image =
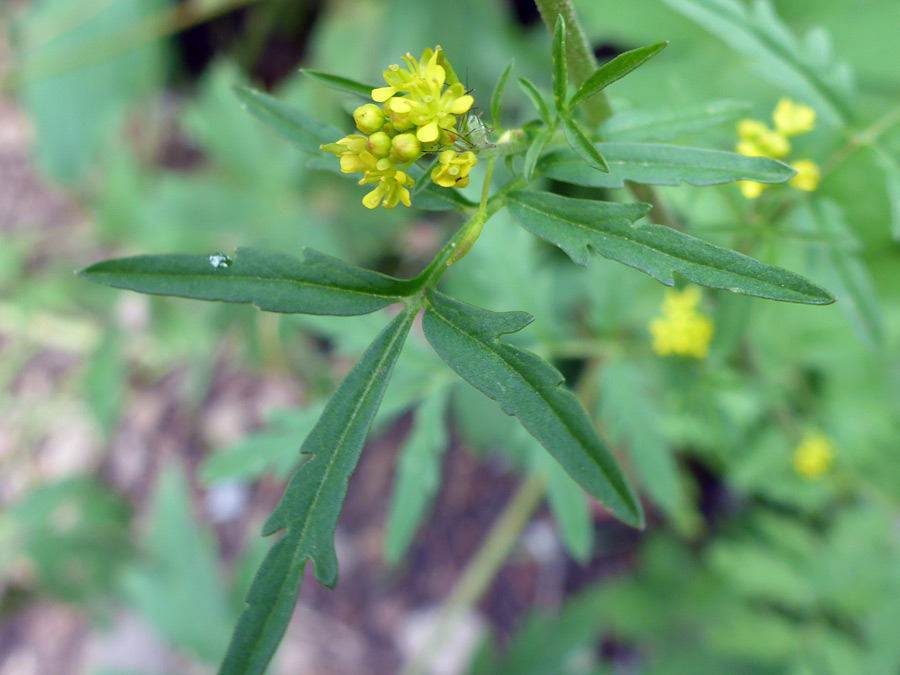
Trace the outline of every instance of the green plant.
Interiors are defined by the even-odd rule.
[[[338,131],[269,96],[242,88],[237,95],[253,114],[303,150],[315,153],[321,145],[341,156],[343,171],[359,171],[378,188],[366,206],[407,204],[462,213],[468,219],[420,274],[410,279],[393,278],[307,249],[301,259],[242,248],[234,254],[140,256],[96,263],[81,274],[92,281],[141,292],[255,305],[266,312],[351,316],[399,305],[400,311],[370,345],[323,411],[300,450],[307,458],[293,476],[279,506],[266,523],[264,534],[285,531],[259,568],[221,672],[262,672],[278,645],[292,613],[307,559],[313,562],[317,579],[328,587],[337,582],[337,564],[332,539],[347,485],[415,317],[423,312],[423,332],[437,353],[458,375],[498,403],[530,433],[582,487],[621,520],[638,528],[645,523],[640,503],[579,400],[566,388],[558,370],[535,354],[498,338],[520,331],[533,320],[523,312],[496,313],[466,304],[436,289],[445,272],[469,253],[489,219],[504,208],[528,231],[563,250],[576,264],[587,265],[592,251],[642,271],[666,285],[676,285],[676,275],[700,285],[768,299],[811,304],[829,304],[833,296],[798,275],[656,223],[641,221],[650,214],[667,221],[667,209],[649,185],[711,185],[744,180],[774,185],[791,179],[795,171],[775,159],[654,143],[604,140],[604,124],[612,123],[603,90],[662,51],[664,43],[628,52],[597,69],[569,5],[538,3],[553,27],[552,107],[536,85],[523,78],[518,81],[534,103],[539,118],[500,134],[502,96],[513,66],[504,71],[489,106],[497,139],[493,143],[467,106],[449,107],[439,123],[430,118],[412,121],[420,147],[391,154],[371,137],[384,132],[390,142],[407,132],[396,118],[370,125],[361,113],[356,122],[364,135],[332,143]],[[539,176],[588,187],[631,187],[635,196],[651,203],[601,201],[528,189]],[[466,178],[476,159],[486,165],[480,201],[473,202],[450,187],[449,175]],[[440,66],[455,100],[467,98],[439,49],[423,55],[424,70]],[[309,76],[346,92],[368,96],[374,88],[339,77],[313,72]],[[540,491],[527,484],[521,502],[529,504]],[[434,166],[417,165],[420,155],[438,155]],[[391,105],[391,114],[409,114],[409,104]],[[502,172],[498,158],[506,169],[499,188],[491,184]],[[377,129],[386,123],[394,126],[389,133]],[[615,377],[609,387],[623,386]],[[715,119],[720,109],[705,113]]]

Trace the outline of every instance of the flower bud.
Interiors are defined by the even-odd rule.
[[[382,131],[378,131],[369,136],[366,146],[369,151],[377,158],[384,158],[388,156],[391,151],[392,145],[390,136],[386,133]]]
[[[359,107],[353,111],[353,116],[357,127],[363,134],[372,134],[380,130],[385,122],[385,117],[381,109],[377,105],[370,103]]]
[[[421,155],[421,144],[414,134],[410,133],[404,133],[396,136],[391,140],[391,154],[394,160],[399,163],[404,163],[413,161]]]

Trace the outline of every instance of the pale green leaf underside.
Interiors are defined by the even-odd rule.
[[[736,153],[659,144],[622,142],[618,143],[597,143],[596,147],[610,168],[610,173],[601,173],[586,165],[579,155],[570,150],[558,150],[545,155],[537,162],[537,170],[550,178],[585,186],[614,188],[623,186],[625,181],[656,185],[677,185],[682,182],[698,186],[705,186],[743,180],[751,180],[764,183],[781,183],[795,175],[795,171],[784,163],[765,157],[747,157]]]
[[[730,250],[722,248],[672,229],[654,224],[634,225],[630,224],[649,210],[647,205],[623,205],[564,197],[548,193],[534,192],[513,192],[508,197],[509,210],[523,226],[536,235],[560,247],[578,264],[586,265],[592,247],[603,256],[641,270],[666,285],[674,286],[676,272],[691,281],[701,285],[770,299],[810,304],[829,304],[835,300],[831,294],[798,275]],[[623,211],[623,207],[630,207],[632,211]]]
[[[534,354],[498,340],[499,336],[520,330],[533,320],[523,312],[496,313],[474,307],[435,292],[429,298],[430,305],[424,316],[423,326],[426,337],[438,353],[457,374],[488,396],[498,402],[506,413],[513,416],[555,457],[571,476],[618,518],[635,527],[643,526],[643,515],[640,505],[611,453],[599,436],[592,422],[576,397],[562,386],[564,378],[557,370]]]
[[[97,283],[144,293],[237,303],[251,303],[264,310],[273,312],[342,315],[354,315],[372,312],[394,303],[400,302],[410,289],[410,283],[351,265],[310,249],[304,249],[302,260],[281,254],[242,248],[238,250],[230,266],[212,264],[215,256],[182,254],[137,256],[100,262],[81,271],[80,275]]]
[[[345,498],[348,480],[356,465],[366,438],[415,315],[414,310],[406,309],[374,340],[359,362],[350,372],[326,407],[320,419],[303,444],[300,452],[311,457],[296,471],[287,487],[281,501],[264,526],[264,535],[270,535],[283,529],[284,535],[271,549],[257,572],[246,599],[246,606],[235,628],[227,654],[220,670],[220,675],[246,675],[263,673],[289,623],[301,585],[306,560],[312,560],[316,577],[325,586],[333,588],[337,581],[338,569],[333,539],[337,520]]]
[[[684,134],[695,133],[723,123],[735,120],[749,111],[751,103],[728,100],[720,100],[689,105],[671,109],[657,109],[651,110],[639,109],[623,111],[614,115],[604,122],[600,129],[601,137],[614,141],[667,141]]]
[[[311,118],[299,110],[267,94],[245,87],[235,87],[234,91],[242,103],[252,115],[303,151],[314,153],[319,152],[319,145],[332,142],[344,135],[340,130]]]

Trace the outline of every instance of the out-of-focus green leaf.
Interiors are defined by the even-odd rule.
[[[553,33],[552,46],[553,88],[555,107],[558,112],[564,111],[566,107],[566,99],[568,84],[566,45],[566,28],[564,16],[560,13],[557,17]]]
[[[154,498],[151,514],[151,526],[145,544],[149,558],[145,565],[131,570],[125,580],[126,594],[141,613],[148,618],[159,631],[175,644],[207,662],[214,662],[221,658],[226,646],[231,626],[235,618],[221,576],[215,542],[212,534],[201,527],[192,511],[188,485],[180,470],[170,465],[161,474]]]
[[[831,124],[845,122],[849,116],[848,97],[850,90],[850,75],[846,65],[833,62],[830,45],[823,49],[822,38],[827,36],[820,32],[817,36],[817,50],[809,49],[809,40],[805,48],[776,14],[770,0],[755,0],[749,8],[736,0],[664,0],[667,5],[695,21],[724,41],[734,49],[757,62],[759,74],[784,90],[793,93],[798,100],[811,105]]]
[[[889,203],[891,218],[891,233],[894,240],[900,242],[900,163],[890,154],[884,150],[876,148],[876,159],[884,174],[886,192]]]
[[[573,119],[565,117],[563,121],[566,138],[570,147],[574,150],[589,167],[598,171],[609,173],[610,169],[604,158],[597,149],[595,145],[591,143],[581,126]]]
[[[539,114],[542,121],[549,126],[552,122],[552,114],[549,106],[544,97],[533,83],[526,78],[522,77],[517,79],[520,86],[532,102]]]
[[[273,416],[265,430],[250,436],[229,447],[208,456],[200,466],[200,478],[208,484],[226,480],[252,480],[258,478],[267,471],[272,471],[281,476],[288,476],[299,462],[298,449],[322,413],[323,406],[314,405],[299,411],[284,412]]]
[[[599,131],[602,137],[617,141],[667,141],[683,134],[694,133],[736,119],[747,112],[751,107],[750,103],[727,100],[719,100],[670,109],[650,110],[628,110],[614,115],[604,122]]]
[[[426,183],[424,188],[417,195],[412,203],[413,207],[429,211],[460,210],[464,211],[474,209],[477,205],[462,195],[458,189],[440,187],[433,183],[427,174],[418,180]]]
[[[545,492],[548,505],[557,524],[562,542],[569,554],[577,561],[584,564],[590,559],[595,537],[590,505],[583,490],[563,468],[528,435],[527,439],[535,450],[531,454],[532,470],[546,477]]]
[[[260,674],[264,672],[282,637],[291,618],[307,560],[312,560],[317,580],[331,589],[336,585],[338,571],[333,539],[337,520],[346,494],[347,482],[354,469],[398,357],[415,315],[415,310],[407,309],[379,334],[327,404],[322,416],[302,446],[301,453],[311,456],[294,474],[279,505],[266,522],[263,532],[267,536],[284,529],[284,535],[271,549],[255,577],[246,600],[246,606],[234,630],[229,648],[220,671],[224,675]]]
[[[239,248],[233,259],[222,254],[200,255],[175,254],[169,255],[141,256],[103,261],[82,270],[79,274],[89,280],[106,285],[146,293],[226,302],[251,303],[268,312],[346,315],[365,314],[401,301],[410,287],[409,283],[349,264],[306,248],[302,261],[286,255]]]
[[[576,397],[562,386],[564,378],[557,370],[534,354],[497,340],[502,335],[519,331],[533,319],[522,312],[494,313],[465,304],[435,292],[429,299],[429,307],[423,319],[423,327],[427,338],[438,353],[461,377],[499,403],[507,414],[513,415],[562,465],[587,491],[624,522],[637,527],[643,526],[643,512],[614,458],[598,434],[593,424]]]
[[[586,264],[589,257],[589,248],[594,248],[602,255],[645,272],[662,283],[671,286],[675,284],[675,272],[698,284],[770,299],[811,304],[828,304],[835,301],[832,295],[796,274],[706,242],[666,227],[653,224],[635,226],[630,224],[649,210],[647,204],[626,205],[571,198],[540,192],[514,192],[509,195],[509,209],[525,228],[549,242],[561,247],[576,263]]]
[[[682,479],[679,474],[673,451],[669,446],[661,425],[661,420],[642,373],[634,364],[622,361],[614,361],[603,367],[600,377],[601,394],[600,398],[602,419],[611,439],[625,443],[638,477],[649,495],[675,522],[688,528],[696,516],[692,513]]]
[[[273,96],[245,87],[234,87],[237,96],[251,114],[273,130],[305,152],[316,153],[320,151],[320,145],[334,142],[344,135],[341,131],[329,125],[314,120],[298,109],[288,105]]]
[[[375,87],[369,86],[351,79],[308,69],[300,69],[301,73],[335,90],[353,94],[360,96],[371,101],[371,92]]]
[[[448,442],[445,424],[446,390],[440,390],[425,400],[416,411],[413,427],[400,451],[396,466],[396,476],[389,509],[385,537],[385,560],[391,565],[396,565],[406,552],[440,487],[441,461]]]
[[[159,41],[135,45],[131,43],[118,50],[108,51],[119,37],[130,32],[169,7],[167,0],[135,0],[106,3],[82,20],[73,22],[70,17],[74,4],[66,0],[49,0],[27,6],[29,11],[16,27],[20,50],[17,74],[25,80],[19,91],[36,129],[36,153],[41,166],[54,178],[69,182],[80,178],[97,157],[97,151],[119,126],[129,106],[160,83],[165,71],[165,54]]]
[[[598,93],[614,82],[624,77],[645,63],[668,46],[668,42],[661,42],[649,46],[629,51],[617,56],[599,68],[585,80],[569,102],[569,108],[573,109],[588,98]]]
[[[599,187],[623,187],[625,181],[656,185],[677,185],[682,182],[701,186],[748,180],[765,183],[782,183],[795,175],[795,171],[784,163],[765,157],[750,157],[728,152],[650,143],[597,143],[596,147],[609,166],[610,174],[600,173],[585,165],[581,157],[569,150],[554,151],[542,157],[537,166],[538,171],[551,178],[580,185]]]
[[[853,239],[852,233],[844,222],[843,212],[837,204],[823,197],[817,197],[798,204],[796,220],[798,228],[805,232],[825,237],[826,243],[811,246],[814,261],[824,280],[837,297],[837,306],[843,311],[856,335],[871,348],[883,347],[885,334],[881,310],[870,273],[855,252],[834,243]]]
[[[497,82],[491,98],[490,107],[491,117],[494,130],[500,129],[500,118],[502,95],[505,89],[506,85],[514,67],[514,60],[511,60],[504,70]]]
[[[125,374],[123,366],[119,339],[115,331],[109,331],[99,343],[88,363],[84,378],[86,400],[100,428],[106,436],[110,436],[116,428],[123,403]]]

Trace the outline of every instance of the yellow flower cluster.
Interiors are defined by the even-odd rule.
[[[713,322],[697,310],[701,298],[700,290],[695,287],[688,287],[684,291],[668,290],[662,306],[662,317],[657,317],[650,322],[649,327],[653,340],[653,349],[659,356],[688,356],[701,359],[709,355],[709,346],[714,330]]]
[[[818,432],[809,432],[803,438],[800,443],[794,451],[793,460],[794,469],[798,475],[806,479],[817,479],[828,473],[834,461],[834,452],[831,440],[826,436]]]
[[[790,154],[791,148],[790,138],[810,131],[815,127],[816,113],[811,107],[796,104],[788,98],[781,98],[773,113],[774,130],[759,120],[749,119],[741,120],[738,125],[739,140],[736,146],[736,153],[751,157],[762,156],[778,159],[784,159]],[[792,187],[806,191],[813,191],[817,189],[821,177],[819,168],[811,159],[800,159],[790,164],[798,173],[788,182]],[[770,185],[749,181],[742,181],[738,183],[744,197],[755,200]]]
[[[400,203],[410,207],[410,189],[415,181],[404,171],[427,152],[442,152],[431,174],[433,182],[442,187],[465,187],[469,181],[469,171],[478,162],[475,154],[469,151],[459,154],[453,149],[459,137],[457,130],[457,116],[467,113],[475,101],[457,80],[447,86],[447,71],[439,62],[442,57],[441,48],[426,49],[418,62],[408,53],[404,58],[407,70],[395,64],[382,73],[388,86],[371,90],[374,102],[356,108],[353,114],[356,127],[364,135],[354,134],[320,148],[340,157],[341,171],[345,173],[364,173],[359,185],[375,184],[375,188],[363,198],[363,205],[374,210],[379,204],[389,209]]]

